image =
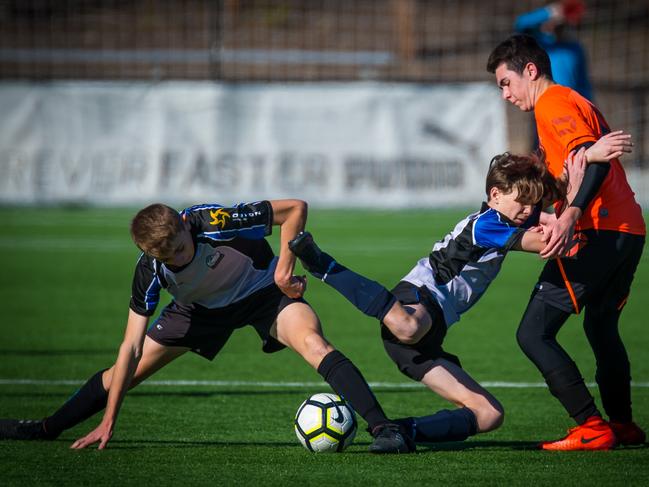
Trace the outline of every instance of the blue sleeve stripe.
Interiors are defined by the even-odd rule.
[[[159,301],[161,285],[157,277],[155,277],[147,289],[145,293],[145,306],[147,310],[155,309]]]
[[[155,259],[153,262],[153,278],[146,291],[145,292],[145,307],[147,311],[150,310],[155,309],[159,301],[159,292],[161,288],[160,282],[157,276],[157,271],[158,263]]]

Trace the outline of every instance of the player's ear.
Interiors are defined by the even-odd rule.
[[[491,201],[496,204],[498,204],[499,197],[501,193],[497,187],[494,186],[490,188],[489,193],[489,201]]]
[[[528,76],[530,79],[535,80],[539,77],[538,69],[536,65],[532,62],[528,62],[525,67],[524,70],[524,74]]]

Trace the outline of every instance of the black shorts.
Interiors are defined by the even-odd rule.
[[[262,350],[267,353],[275,352],[286,347],[270,335],[270,330],[280,312],[288,305],[297,302],[307,302],[302,299],[293,299],[286,296],[273,284],[262,289],[239,301],[222,308],[210,309],[195,304],[183,305],[173,302],[164,308],[157,320],[152,323],[147,332],[148,336],[161,345],[172,347],[188,347],[194,352],[210,360],[214,358],[223,347],[235,329],[250,325],[254,327],[262,341]]]
[[[641,257],[646,237],[621,232],[609,231],[586,230],[581,233],[584,238],[583,245],[573,257],[557,259],[549,260],[543,269],[532,295],[532,299],[538,299],[552,306],[567,312],[578,313],[591,302],[602,309],[610,307],[621,309],[626,302],[637,266]]]
[[[432,318],[432,325],[430,330],[418,343],[411,345],[401,343],[382,322],[381,327],[381,334],[386,352],[395,363],[403,374],[417,381],[421,381],[425,374],[433,368],[437,359],[443,358],[461,366],[459,358],[444,351],[442,345],[447,329],[442,310],[436,300],[425,286],[418,287],[406,281],[401,281],[391,291],[402,305],[417,304],[422,304]]]

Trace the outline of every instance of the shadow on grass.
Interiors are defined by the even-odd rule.
[[[417,444],[418,452],[430,451],[428,452],[443,451],[463,451],[477,449],[521,450],[537,450],[539,442],[514,440],[501,441],[495,440],[473,440],[475,441],[459,442],[429,443]]]
[[[109,444],[109,450],[139,450],[143,448],[167,448],[230,447],[241,447],[270,448],[285,447],[299,449],[304,448],[296,442],[274,441],[247,441],[170,439],[112,439]],[[433,454],[437,452],[442,452],[482,450],[491,451],[497,450],[504,451],[542,451],[537,448],[538,442],[515,440],[509,440],[501,441],[495,440],[455,442],[417,444],[417,454]],[[50,441],[54,443],[71,445],[78,437],[65,437]],[[649,449],[649,444],[645,443],[641,445],[624,447],[620,450],[640,450]],[[370,454],[363,450],[351,449],[344,452],[349,455]],[[368,441],[355,441],[353,446],[366,448],[371,443]],[[87,449],[89,450],[96,449],[96,445]],[[1,444],[10,444],[10,440]]]
[[[275,390],[210,390],[198,391],[194,390],[184,391],[173,390],[167,391],[150,391],[145,389],[157,386],[148,386],[144,385],[132,390],[128,392],[129,397],[191,397],[206,398],[222,396],[276,396],[302,394],[314,394],[322,391],[309,388],[298,387],[292,388],[282,388]],[[15,392],[11,391],[1,393],[5,397],[24,398],[43,397],[67,397],[76,389],[81,386],[81,382],[78,386],[72,385],[68,385],[71,390],[60,392],[34,392],[30,391],[20,392]],[[391,390],[383,389],[379,389],[382,393],[404,393],[403,389],[395,389]],[[411,394],[419,391],[407,391]],[[58,387],[65,386],[59,384]],[[171,386],[174,387],[183,387],[181,386]]]
[[[488,450],[534,450],[543,451],[538,448],[540,441],[502,440],[472,440],[474,441],[458,442],[432,443],[421,443],[416,446],[419,453],[425,452],[448,451],[456,451],[479,450],[485,449]],[[645,449],[649,448],[649,444],[646,443],[641,445],[629,446],[618,448],[623,450],[638,449]]]

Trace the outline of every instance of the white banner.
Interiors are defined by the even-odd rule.
[[[316,206],[415,207],[476,204],[484,199],[484,179],[491,156],[506,150],[505,106],[492,83],[433,85],[370,83],[218,84],[207,82],[129,83],[59,82],[46,84],[0,83],[0,203],[38,204],[47,203],[138,204],[160,201],[169,203],[232,202],[270,198],[299,197]]]

